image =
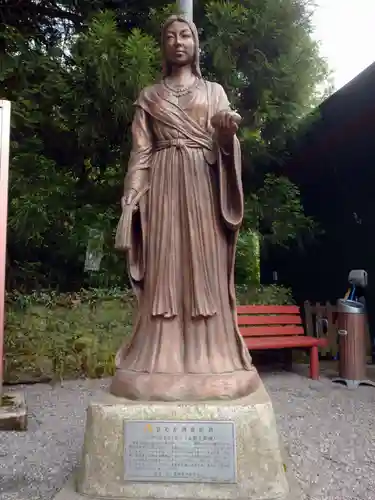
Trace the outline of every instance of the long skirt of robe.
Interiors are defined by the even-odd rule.
[[[217,177],[215,171],[216,166],[207,164],[202,148],[179,149],[174,146],[156,152],[152,157],[150,190],[148,194],[145,275],[139,307],[131,341],[119,352],[117,364],[122,369],[153,373],[223,373],[252,368],[250,356],[243,360],[244,349],[237,328],[229,291],[231,267],[230,253],[233,249],[233,234],[225,226],[219,210]],[[201,294],[201,302],[210,299],[216,313],[206,316],[193,314],[197,293]],[[197,290],[201,283],[206,283],[206,289]]]

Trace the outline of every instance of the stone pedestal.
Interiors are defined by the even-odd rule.
[[[11,431],[27,431],[27,408],[24,395],[23,393],[13,392],[12,393],[0,395],[0,431],[10,430]]]
[[[195,403],[186,403],[138,402],[125,400],[103,393],[101,397],[91,402],[88,411],[82,462],[76,477],[76,486],[77,496],[62,496],[58,498],[79,498],[83,497],[115,499],[147,499],[174,500],[178,499],[237,500],[290,500],[291,496],[280,449],[273,409],[269,396],[262,385],[255,393],[245,398],[234,401],[218,401]],[[235,447],[234,459],[235,479],[226,483],[210,482],[164,481],[136,482],[125,480],[124,448],[128,445],[125,441],[124,422],[145,421],[145,432],[152,427],[152,421],[169,421],[184,422],[188,425],[193,422],[198,427],[211,422],[233,422],[235,431],[233,438]]]

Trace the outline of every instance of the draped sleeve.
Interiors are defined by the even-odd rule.
[[[240,144],[237,136],[234,136],[232,144],[225,145],[225,149],[219,144],[217,138],[217,161],[219,181],[219,195],[221,214],[225,224],[231,231],[238,231],[242,223],[244,212],[244,204],[241,173],[241,153]],[[231,110],[228,98],[222,86],[218,84],[214,84],[215,91],[213,92],[215,99],[213,114],[222,111],[229,111]]]
[[[137,296],[139,296],[141,283],[145,275],[146,257],[147,220],[148,194],[150,179],[150,168],[153,152],[153,136],[150,121],[150,117],[141,105],[143,92],[135,103],[136,109],[132,125],[132,148],[128,165],[128,169],[124,181],[124,191],[135,190],[137,194],[132,204],[124,208],[117,231],[117,235],[121,235],[116,239],[121,243],[117,247],[121,247],[127,250],[128,270],[130,281]]]
[[[139,193],[146,189],[149,183],[149,170],[153,144],[153,139],[148,115],[140,105],[139,105],[139,99],[136,103],[136,110],[132,125],[132,148],[129,160],[127,173],[124,182],[124,192],[133,189]]]

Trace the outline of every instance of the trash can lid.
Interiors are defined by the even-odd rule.
[[[340,299],[337,302],[338,313],[339,312],[343,313],[358,314],[363,314],[365,311],[365,306],[363,303],[350,300]]]

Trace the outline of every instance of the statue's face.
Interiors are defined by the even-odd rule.
[[[187,23],[179,21],[175,21],[166,29],[164,41],[165,39],[165,55],[168,62],[173,65],[184,66],[193,62],[195,50],[195,44],[193,35]]]

